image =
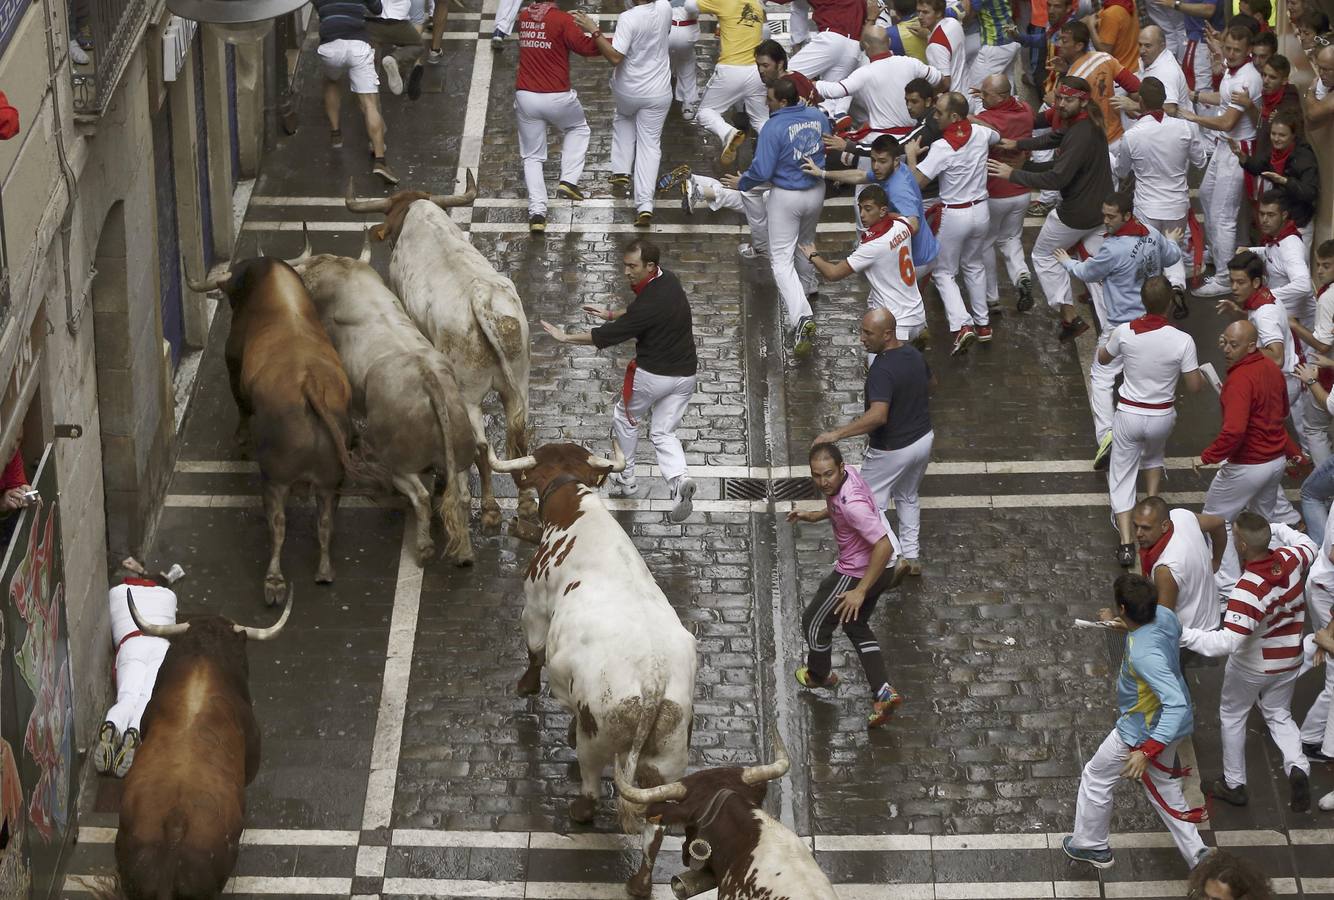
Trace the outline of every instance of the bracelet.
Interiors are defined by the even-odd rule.
[[[818,257],[822,257],[822,254],[818,251],[812,251],[808,256],[808,260],[813,260]]]
[[[591,37],[595,40],[603,37],[603,33],[599,30],[592,32]]]

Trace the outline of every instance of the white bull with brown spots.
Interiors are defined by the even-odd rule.
[[[552,696],[574,717],[569,734],[579,761],[582,791],[569,810],[574,821],[591,822],[600,796],[600,776],[609,765],[624,783],[649,787],[677,781],[685,773],[691,732],[697,648],[625,531],[609,513],[597,491],[610,472],[623,470],[625,461],[614,441],[615,461],[605,460],[574,444],[545,445],[525,459],[491,462],[496,470],[513,472],[520,487],[538,491],[542,537],[526,573],[523,624],[530,664],[517,685],[520,695],[538,693],[545,664]],[[664,834],[660,825],[645,822],[642,808],[624,801],[620,805],[621,823],[629,834],[643,829],[645,861],[626,886],[633,896],[649,896],[654,859]]]
[[[350,181],[345,205],[354,212],[384,212],[386,221],[372,232],[378,237],[394,242],[388,281],[417,327],[450,361],[476,431],[485,433],[481,402],[493,389],[500,397],[505,413],[507,456],[520,457],[528,452],[527,431],[529,370],[529,335],[525,312],[512,280],[498,273],[445,211],[445,197],[405,190],[382,200],[360,200],[353,197]],[[497,529],[502,521],[498,504],[484,499],[481,522],[485,532]],[[519,523],[531,521],[536,511],[533,494],[520,490]],[[477,461],[482,483],[489,484],[490,472],[485,459]],[[476,197],[476,185],[469,171],[466,203]]]

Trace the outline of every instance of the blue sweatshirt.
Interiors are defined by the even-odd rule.
[[[313,0],[313,4],[320,20],[319,29],[320,44],[342,39],[364,41],[369,43],[369,36],[365,28],[365,20],[368,13],[377,16],[383,12],[380,0]]]
[[[1173,610],[1158,605],[1154,621],[1127,634],[1124,657],[1117,684],[1118,703],[1120,715],[1115,726],[1120,737],[1129,747],[1137,748],[1149,740],[1165,746],[1191,733],[1194,727],[1188,689],[1179,665],[1179,647],[1182,628]],[[1152,757],[1160,749],[1151,745],[1146,751]]]
[[[881,182],[892,208],[902,217],[917,217],[918,230],[913,234],[911,242],[911,255],[914,266],[919,267],[929,264],[937,257],[939,246],[925,215],[924,203],[920,188],[913,174],[905,162],[900,162],[888,178]]]
[[[806,190],[822,185],[822,180],[806,173],[801,168],[805,157],[811,157],[818,167],[824,168],[825,160],[822,135],[830,133],[827,117],[817,108],[799,104],[781,108],[773,113],[761,129],[752,163],[740,180],[740,189],[744,191],[767,182],[778,188],[793,190]]]
[[[1066,269],[1084,282],[1102,283],[1107,317],[1113,325],[1123,324],[1145,314],[1140,295],[1141,286],[1148,277],[1162,274],[1165,268],[1181,260],[1181,251],[1176,243],[1168,240],[1157,230],[1133,219],[1114,234],[1108,235],[1095,255],[1086,261],[1077,262],[1072,259],[1063,263]]]

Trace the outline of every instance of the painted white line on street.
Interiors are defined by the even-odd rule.
[[[1028,898],[1051,898],[1055,896],[1053,882],[1031,881],[1000,883],[975,882],[939,883],[934,884],[934,895],[937,900],[1002,900],[1002,898],[1015,898],[1015,900],[1028,900]]]
[[[416,524],[408,516],[405,521],[388,641],[382,690],[376,725],[362,825],[363,829],[388,828],[391,820],[406,704],[419,610],[423,572],[416,559]]]
[[[241,844],[252,846],[305,846],[354,847],[358,845],[361,832],[352,830],[293,829],[246,829],[241,836]],[[80,826],[78,833],[78,842],[85,844],[113,844],[118,829],[110,827],[92,826]]]
[[[931,850],[936,851],[1003,850],[1045,850],[1049,849],[1046,833],[1018,834],[982,834],[936,835],[931,836]]]
[[[931,847],[931,835],[832,835],[830,836],[815,836],[814,841],[816,851],[833,852],[874,852],[897,851],[929,851]]]
[[[1100,884],[1096,881],[1053,881],[1054,894],[1055,898],[1100,898]]]
[[[365,221],[285,221],[246,221],[244,230],[254,232],[301,232],[304,226],[311,232],[320,232],[362,234]],[[545,233],[548,238],[554,234],[585,234],[595,236],[610,234],[643,234],[644,230],[629,223],[569,223],[553,222],[549,218]],[[739,235],[748,232],[748,226],[741,224],[734,225],[658,224],[652,229],[655,234]],[[469,224],[468,231],[475,233],[529,234],[527,222],[484,222]],[[854,233],[856,229],[854,222],[819,223],[817,233]],[[559,213],[560,205],[554,201],[547,214],[552,215]]]
[[[350,896],[352,888],[352,879],[336,877],[270,876],[234,876],[227,883],[222,892],[227,895],[264,895],[287,896],[319,895]],[[93,893],[109,876],[108,875],[68,875],[62,886],[62,893]]]
[[[383,877],[386,867],[388,848],[383,846],[362,845],[358,847],[357,852],[355,874],[360,877]]]
[[[525,849],[529,847],[530,833],[526,832],[441,831],[426,829],[395,829],[392,835],[392,845],[398,847],[441,847],[503,849]]]
[[[477,174],[480,166],[495,56],[488,39],[477,39],[459,148],[455,191],[462,192],[466,185],[466,174],[470,170]],[[493,25],[499,0],[483,0],[480,16]],[[460,224],[472,221],[472,206],[456,208],[450,211],[451,217]]]

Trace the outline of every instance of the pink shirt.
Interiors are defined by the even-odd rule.
[[[883,513],[879,509],[871,490],[855,467],[846,466],[844,483],[837,494],[827,498],[827,507],[839,553],[835,568],[839,573],[860,579],[866,572],[874,546],[889,533]]]

